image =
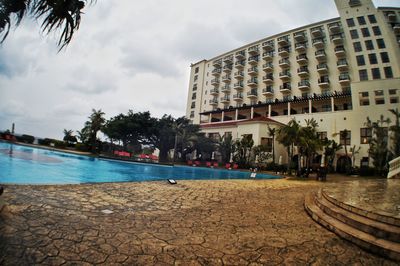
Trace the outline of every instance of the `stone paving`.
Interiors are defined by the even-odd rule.
[[[300,265],[396,265],[392,261],[373,255],[342,239],[314,222],[306,213],[303,206],[304,197],[307,192],[316,191],[323,183],[312,181],[275,180],[236,180],[232,181],[180,181],[176,186],[161,182],[122,183],[52,186],[8,186],[3,198],[9,204],[0,215],[0,265],[91,265],[95,264],[114,265],[118,264],[133,265],[275,265],[279,264]]]

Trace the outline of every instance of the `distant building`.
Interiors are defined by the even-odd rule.
[[[251,134],[256,145],[271,142],[267,132],[267,125],[285,124],[293,118],[305,126],[305,119],[315,118],[318,123],[321,138],[327,137],[341,143],[360,146],[361,150],[356,159],[356,166],[368,162],[369,140],[372,134],[365,126],[366,119],[377,120],[382,115],[393,118],[387,110],[399,108],[400,86],[400,8],[386,7],[375,8],[371,0],[335,0],[340,17],[322,21],[271,36],[217,56],[191,65],[191,70],[186,115],[193,123],[201,125],[202,131],[212,136],[231,134],[235,138],[241,138],[242,135]],[[340,139],[340,132],[345,129],[350,130],[350,136],[346,139]],[[286,152],[280,147],[275,157],[285,156]],[[338,155],[339,161],[344,152]]]

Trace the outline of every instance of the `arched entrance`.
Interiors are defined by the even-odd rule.
[[[349,156],[342,156],[337,160],[336,171],[339,173],[346,173],[347,171],[351,166],[351,160]]]

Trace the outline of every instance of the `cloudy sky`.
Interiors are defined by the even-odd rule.
[[[177,117],[185,114],[190,64],[219,54],[273,34],[318,21],[338,16],[333,0],[204,0],[200,1],[186,0],[151,0],[143,1],[121,0],[116,1],[98,0],[96,4],[85,8],[81,26],[70,45],[59,54],[56,44],[57,36],[45,36],[41,33],[37,22],[27,19],[16,29],[11,31],[7,40],[0,48],[0,130],[11,129],[11,124],[15,121],[17,133],[26,133],[41,137],[62,138],[62,129],[80,130],[93,108],[103,110],[108,118],[131,109],[135,111],[150,111],[153,116],[159,117],[166,113]],[[399,0],[374,0],[376,6],[400,6]]]

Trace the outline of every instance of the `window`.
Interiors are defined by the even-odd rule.
[[[340,144],[343,145],[351,145],[351,131],[347,130],[346,129],[346,133],[345,131],[340,131]]]
[[[370,128],[360,128],[360,144],[369,144],[372,136],[372,129]]]
[[[396,104],[399,103],[399,98],[397,97],[391,97],[390,100],[391,105],[392,104]]]
[[[377,23],[377,21],[375,15],[368,15],[368,19],[371,24]]]
[[[375,99],[375,103],[376,105],[380,105],[385,104],[385,102],[384,98],[377,98],[379,99]]]
[[[392,69],[391,67],[384,67],[385,78],[393,78],[393,74]]]
[[[191,104],[191,108],[195,108],[195,102],[192,102]]]
[[[389,95],[396,95],[397,91],[397,89],[389,89]]]
[[[388,63],[390,62],[389,57],[387,52],[381,52],[380,54],[382,63]]]
[[[363,37],[370,37],[370,33],[368,28],[361,28],[361,30]]]
[[[353,43],[354,51],[357,52],[361,52],[362,51],[362,47],[360,42],[355,42]]]
[[[318,139],[323,140],[327,139],[327,132],[325,131],[321,132],[317,132],[317,135]]]
[[[192,90],[192,91],[196,91],[197,89],[197,84],[194,84]]]
[[[360,81],[364,81],[368,80],[368,73],[366,69],[361,69],[363,70],[359,70],[359,75]]]
[[[379,63],[377,61],[377,57],[375,53],[370,54],[368,55],[370,64],[375,64]]]
[[[354,19],[352,18],[350,18],[346,20],[348,27],[354,27],[355,25]]]
[[[376,97],[377,96],[383,96],[384,95],[384,91],[382,90],[376,90],[374,92]]]
[[[194,118],[194,111],[191,111],[190,116],[190,118]]]
[[[379,49],[382,49],[386,48],[385,43],[383,39],[376,39],[377,45]]]
[[[358,17],[357,18],[358,24],[361,25],[365,25],[366,23],[365,18],[362,16]]]
[[[379,68],[372,68],[371,70],[372,74],[372,78],[375,79],[380,79],[381,77]]]
[[[364,56],[362,55],[358,55],[360,56],[356,56],[357,64],[359,66],[364,66],[365,64]]]
[[[194,77],[194,81],[197,81],[198,79],[198,75],[195,75]]]
[[[261,145],[265,147],[267,152],[272,152],[272,147],[273,145],[272,138],[261,138]]]
[[[331,105],[329,104],[325,104],[327,105],[322,105],[322,112],[328,112],[332,110],[331,107]]]
[[[367,50],[373,50],[374,48],[372,40],[367,40],[366,39],[365,44]]]
[[[352,30],[350,30],[350,34],[352,39],[358,39],[359,37],[358,33],[356,29]]]
[[[196,75],[199,71],[199,67],[196,67],[195,69],[195,73]]]
[[[220,139],[220,137],[219,133],[209,133],[208,137],[213,140],[219,141]]]
[[[370,104],[369,99],[361,99],[360,102],[360,106],[368,106]]]
[[[374,33],[375,36],[380,36],[381,35],[381,31],[379,27],[380,26],[373,26],[372,29]]]
[[[360,92],[359,94],[360,106],[365,106],[369,105],[369,101],[368,94],[369,96],[368,92]]]
[[[192,96],[192,100],[195,100],[196,98],[196,93],[193,93]]]

